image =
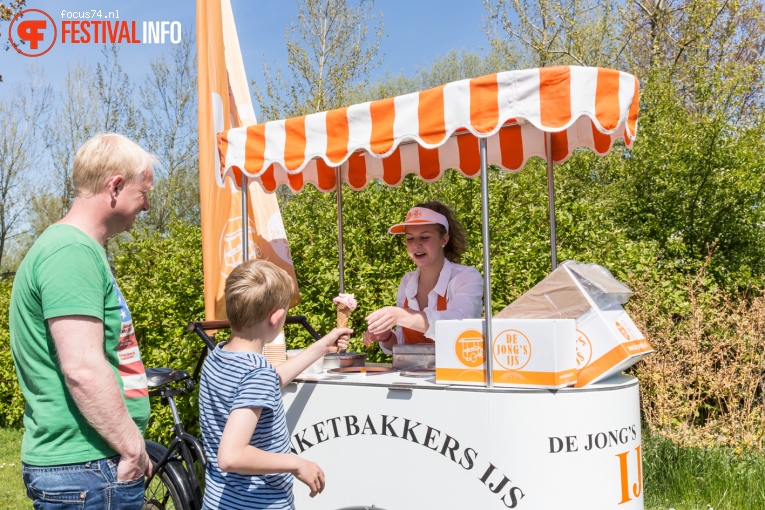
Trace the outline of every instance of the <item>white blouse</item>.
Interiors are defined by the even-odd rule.
[[[416,297],[418,289],[420,272],[419,268],[404,275],[398,289],[396,301],[396,306],[403,308],[405,300],[408,301],[408,309],[424,312],[429,325],[428,330],[423,334],[428,338],[435,340],[435,321],[440,320],[452,320],[457,319],[480,318],[482,313],[483,297],[483,276],[474,268],[444,260],[444,264],[435,287],[429,292],[427,306],[421,311]],[[438,296],[445,294],[447,301],[447,311],[437,311]],[[400,325],[394,331],[397,344],[404,344],[405,340]],[[384,352],[391,353],[381,345]]]

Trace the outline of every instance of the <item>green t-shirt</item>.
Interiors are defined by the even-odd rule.
[[[92,238],[77,228],[67,225],[53,225],[43,233],[28,252],[14,278],[9,317],[13,360],[26,403],[24,419],[25,432],[22,444],[22,461],[32,465],[45,466],[85,462],[117,454],[88,423],[78,410],[65,384],[48,324],[48,319],[65,316],[80,315],[95,317],[104,323],[104,354],[112,368],[130,414],[141,431],[145,431],[150,409],[145,371],[140,355],[129,310],[110,271],[104,249]]]

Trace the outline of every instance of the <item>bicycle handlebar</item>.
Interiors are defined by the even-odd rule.
[[[228,320],[212,320],[210,321],[198,321],[190,323],[187,328],[188,332],[193,332],[200,336],[210,349],[214,348],[214,344],[205,331],[230,328],[230,324]],[[308,322],[305,316],[300,315],[298,316],[287,316],[285,322],[288,325],[300,325],[316,340],[320,339],[321,337]]]

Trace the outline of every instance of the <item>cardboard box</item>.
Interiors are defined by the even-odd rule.
[[[622,371],[654,351],[635,325],[622,306],[631,294],[631,290],[613,277],[609,271],[598,265],[567,261],[525,294],[497,314],[494,318],[576,318],[577,374],[576,387],[582,387]]]
[[[495,386],[538,388],[559,388],[572,385],[576,379],[576,344],[575,321],[570,319],[494,319],[492,323],[493,382]],[[444,384],[486,385],[486,371],[484,333],[484,321],[480,319],[437,321],[436,326],[436,383]]]

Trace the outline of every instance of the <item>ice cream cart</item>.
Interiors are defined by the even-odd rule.
[[[297,508],[468,509],[486,508],[575,509],[643,508],[639,392],[637,379],[621,374],[585,387],[553,390],[494,387],[491,356],[485,356],[487,378],[482,386],[443,385],[430,378],[407,377],[401,374],[306,374],[283,391],[293,451],[320,464],[327,474],[327,488],[313,500],[305,487],[295,484]],[[325,192],[341,190],[341,182],[358,191],[375,179],[396,187],[409,172],[434,182],[450,167],[469,177],[481,177],[483,246],[489,246],[487,165],[492,163],[508,171],[520,171],[530,156],[547,160],[552,258],[552,268],[556,268],[553,165],[565,161],[577,148],[586,147],[603,156],[620,140],[630,147],[637,131],[638,83],[634,76],[614,70],[579,67],[555,67],[499,73],[447,84],[429,90],[310,115],[223,131],[218,139],[223,173],[243,173],[272,193],[282,184],[297,193],[308,183]],[[491,352],[492,321],[485,319],[478,338],[464,338],[460,347],[466,357]],[[490,254],[484,250],[485,318],[491,318]],[[343,292],[342,239],[340,235],[341,288]]]

